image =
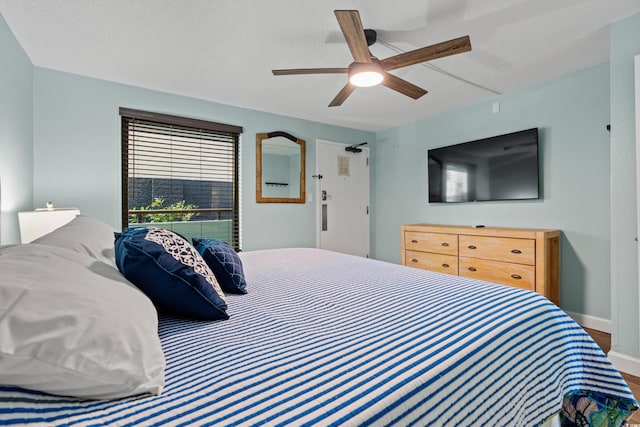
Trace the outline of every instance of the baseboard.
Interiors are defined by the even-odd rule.
[[[640,359],[610,350],[607,354],[609,359],[619,371],[635,376],[640,377]],[[566,312],[567,314],[583,327],[596,330],[610,334],[612,329],[612,321],[593,316],[572,312]]]
[[[609,359],[619,371],[635,376],[640,377],[640,359],[636,358],[620,353],[613,351],[609,351],[607,355]]]
[[[611,334],[612,326],[611,320],[601,318],[589,315],[567,311],[566,313],[572,318],[580,325],[585,328],[592,329]]]

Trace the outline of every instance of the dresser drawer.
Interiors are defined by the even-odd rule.
[[[407,231],[404,236],[405,246],[405,250],[424,251],[458,256],[458,235],[452,234]]]
[[[472,257],[531,265],[535,265],[535,241],[532,239],[504,238],[480,236],[459,235],[459,256]]]
[[[453,255],[446,255],[433,253],[407,250],[405,253],[405,264],[408,266],[415,267],[449,274],[458,275],[458,257]]]
[[[495,282],[509,285],[523,289],[531,290],[535,290],[535,267],[533,266],[495,261],[476,258],[459,257],[459,275],[471,278]]]

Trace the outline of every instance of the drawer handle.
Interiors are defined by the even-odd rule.
[[[518,280],[522,279],[522,277],[521,276],[516,274],[512,274],[511,277],[512,278]]]
[[[477,249],[476,246],[472,245],[469,245],[468,248],[473,250]]]
[[[443,263],[442,266],[443,267],[445,268],[449,268],[449,264]]]
[[[417,244],[418,242],[418,241],[414,239],[410,241],[412,242],[411,243]]]
[[[448,247],[449,245],[449,244],[445,242],[445,243],[440,244],[445,247]]]
[[[418,262],[418,260],[414,258],[411,260],[411,262],[416,263]]]
[[[510,251],[515,254],[519,254],[523,253],[521,251],[517,249],[514,249]]]
[[[468,270],[474,272],[478,270],[474,267],[469,267]]]

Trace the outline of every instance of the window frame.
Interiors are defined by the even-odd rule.
[[[174,126],[191,129],[195,132],[202,131],[224,135],[233,139],[233,162],[232,207],[232,242],[228,242],[235,250],[240,251],[240,145],[240,136],[244,129],[239,126],[226,124],[191,118],[151,112],[120,107],[119,112],[121,119],[121,211],[122,230],[129,226],[128,188],[129,172],[129,134],[130,124],[136,121],[151,122],[160,126]]]

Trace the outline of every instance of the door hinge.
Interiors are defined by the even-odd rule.
[[[369,208],[367,205],[366,209],[366,213],[368,216],[369,212]]]
[[[366,161],[366,166],[369,166],[369,159],[367,156]]]

